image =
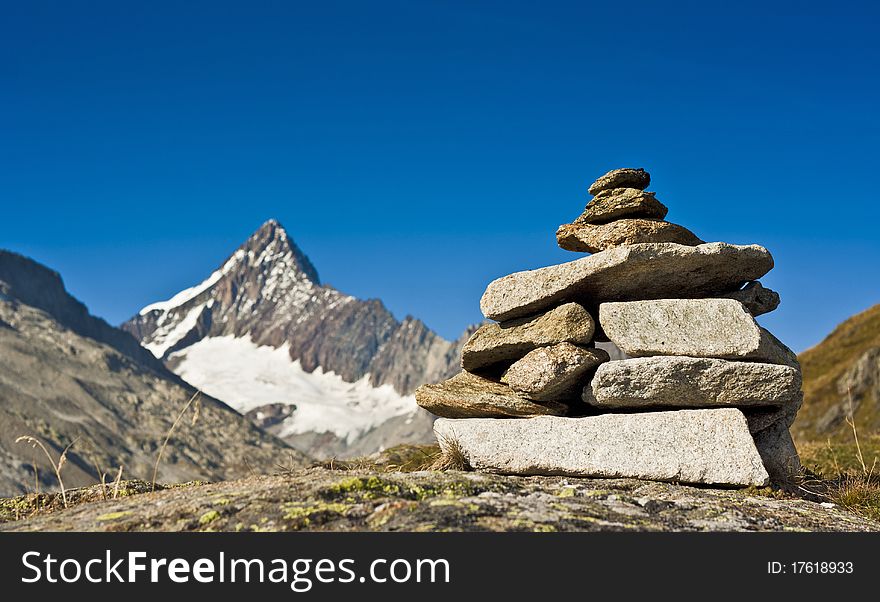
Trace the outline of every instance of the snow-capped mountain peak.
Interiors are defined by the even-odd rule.
[[[266,222],[216,270],[200,284],[179,292],[168,300],[154,303],[146,306],[140,310],[139,315],[144,316],[153,312],[167,312],[182,307],[211,289],[229,274],[237,274],[240,280],[247,280],[252,275],[256,275],[255,281],[259,285],[260,293],[271,298],[281,296],[292,286],[310,288],[309,285],[320,285],[319,275],[313,264],[289,237],[281,224],[273,219]]]
[[[271,219],[266,222],[242,245],[241,250],[246,251],[248,264],[252,267],[270,264],[277,274],[283,271],[297,279],[305,279],[316,285],[320,284],[318,272],[307,256],[297,246],[288,235],[283,226],[277,220]]]

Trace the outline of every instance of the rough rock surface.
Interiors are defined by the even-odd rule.
[[[800,393],[801,379],[799,371],[791,367],[773,364],[675,356],[654,356],[605,363],[599,367],[591,382],[585,389],[584,401],[600,408],[629,408],[633,409],[662,407],[677,408],[701,407],[776,406],[795,402]]]
[[[634,357],[658,355],[677,355],[731,359],[742,359],[797,366],[797,356],[768,332],[760,327],[740,302],[732,299],[658,299],[656,300],[602,303],[599,310],[600,322],[605,335],[627,354]]]
[[[759,316],[773,311],[780,305],[780,298],[779,294],[771,289],[765,287],[759,282],[755,281],[748,283],[741,289],[721,295],[720,297],[734,299],[740,301],[753,316]]]
[[[766,249],[757,245],[742,246],[716,242],[692,247],[673,243],[649,243],[617,247],[570,262],[529,271],[518,272],[498,279],[489,284],[479,303],[485,317],[497,320],[507,320],[536,313],[546,308],[568,301],[578,301],[589,307],[605,301],[713,296],[737,288],[744,282],[759,278],[773,268],[773,259]]]
[[[617,246],[644,243],[673,243],[694,246],[704,243],[685,227],[673,223],[660,220],[639,218],[625,218],[605,224],[574,223],[561,225],[558,229],[556,235],[559,246],[569,251],[596,253]]]
[[[668,212],[668,208],[655,198],[655,193],[632,188],[617,188],[599,192],[587,205],[583,213],[576,219],[575,223],[601,224],[622,218],[646,218],[663,219]]]
[[[591,341],[595,328],[595,322],[587,310],[577,303],[566,303],[538,316],[509,321],[501,324],[486,324],[480,327],[463,346],[461,356],[461,366],[466,370],[471,371],[518,359],[538,347],[567,342],[575,344],[586,344]]]
[[[608,353],[600,349],[587,349],[578,347],[569,343],[562,343],[553,346],[540,348],[532,351],[516,362],[504,373],[501,380],[522,396],[539,401],[563,401],[577,397],[584,384],[587,373],[609,359]]]
[[[590,186],[588,190],[590,194],[595,195],[604,190],[619,188],[631,188],[643,190],[650,184],[650,174],[641,168],[620,168],[608,172],[599,178]]]
[[[462,372],[443,383],[423,385],[415,393],[417,404],[435,415],[450,418],[467,418],[518,417],[545,414],[562,415],[566,413],[567,405],[550,402],[539,404],[517,395],[508,386],[483,377],[466,372]]]
[[[577,479],[562,477],[521,477],[469,472],[426,472],[403,473],[374,470],[343,471],[315,468],[212,484],[174,488],[142,493],[124,483],[127,496],[104,501],[97,492],[94,502],[31,516],[10,511],[1,531],[505,531],[880,531],[880,523],[858,516],[836,506],[828,507],[802,499],[779,497],[767,489],[711,489],[631,479]],[[21,506],[24,498],[0,500],[0,506]]]
[[[525,420],[436,420],[434,428],[442,447],[456,444],[474,469],[507,474],[630,477],[699,484],[743,486],[768,484],[768,477],[741,411],[729,409],[687,410],[625,414],[606,414],[582,418],[536,417]]]
[[[803,470],[798,453],[788,428],[783,421],[778,421],[772,425],[754,434],[755,445],[761,457],[766,470],[774,483],[783,484],[791,483]]]

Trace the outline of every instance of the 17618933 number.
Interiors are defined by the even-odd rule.
[[[768,573],[773,574],[851,574],[855,571],[853,562],[849,561],[801,561],[783,562],[773,561],[768,563]]]

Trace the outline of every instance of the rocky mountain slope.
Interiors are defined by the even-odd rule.
[[[85,306],[67,293],[59,274],[29,259],[6,251],[0,251],[0,494],[55,488],[56,484],[51,468],[41,452],[15,439],[30,434],[45,442],[56,459],[65,445],[75,441],[63,474],[67,487],[95,483],[98,467],[113,477],[121,464],[127,477],[151,478],[157,451],[176,416],[195,390],[167,369],[128,334],[90,315]],[[268,470],[278,462],[301,462],[303,457],[279,440],[258,429],[224,403],[204,395],[195,425],[188,415],[171,438],[158,476],[165,481],[236,478],[254,469]],[[35,480],[33,463],[39,472]]]
[[[803,376],[804,405],[792,429],[801,440],[852,439],[850,428],[846,423],[851,395],[855,419],[861,432],[869,435],[880,433],[880,304],[846,320],[819,344],[799,355]]]
[[[458,370],[458,353],[463,341],[447,342],[413,317],[398,322],[379,300],[360,300],[321,283],[314,265],[276,221],[270,219],[201,284],[181,292],[166,301],[147,306],[122,326],[167,366],[191,384],[258,418],[280,403],[296,408],[269,428],[297,448],[317,457],[342,456],[371,452],[393,443],[430,441],[430,418],[418,409],[411,394],[419,384],[441,380]]]
[[[736,490],[710,489],[630,479],[568,479],[561,477],[517,477],[471,472],[389,472],[372,470],[342,471],[311,468],[285,474],[137,494],[137,483],[126,490],[132,494],[116,500],[96,501],[56,512],[32,514],[33,506],[27,499],[0,500],[0,526],[0,531],[375,531],[862,531],[880,531],[880,524],[833,505],[780,496],[769,490]]]

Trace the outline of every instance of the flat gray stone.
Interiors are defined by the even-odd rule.
[[[731,299],[658,299],[656,300],[602,303],[599,310],[601,325],[605,335],[629,356],[676,355],[730,359],[745,359],[799,367],[795,354],[755,322],[754,318],[739,301]]]
[[[527,398],[539,401],[564,401],[578,398],[585,383],[589,381],[588,373],[600,364],[609,360],[608,354],[600,349],[589,349],[578,347],[569,343],[561,343],[556,345],[535,349],[511,365],[500,380],[509,385],[514,391]]]
[[[608,172],[599,178],[589,187],[588,192],[595,195],[604,190],[619,188],[632,188],[642,190],[646,188],[650,183],[650,174],[641,168],[620,168]]]
[[[780,298],[779,294],[771,289],[765,287],[759,282],[756,281],[747,283],[742,289],[736,290],[719,296],[740,301],[753,316],[759,316],[770,312],[776,309],[780,303]]]
[[[424,385],[418,388],[415,393],[416,402],[419,406],[436,415],[449,418],[493,418],[520,417],[538,415],[564,415],[568,409],[565,405],[553,402],[539,403],[523,398],[512,391],[508,386],[483,377],[466,372],[462,372],[442,383]]]
[[[632,217],[663,219],[668,214],[668,208],[655,197],[655,193],[633,188],[616,188],[599,192],[587,205],[583,213],[574,222],[596,224],[607,223],[622,218],[634,218]]]
[[[472,468],[489,472],[526,475],[558,475],[592,477],[624,477],[699,484],[735,486],[766,485],[769,479],[742,413],[734,408],[708,410],[687,410],[603,415],[580,418],[538,417],[516,420],[496,420],[486,419],[454,420],[440,419],[434,422],[434,430],[442,449],[457,445]]]
[[[773,268],[773,259],[766,249],[757,245],[742,246],[716,242],[693,246],[670,243],[646,243],[617,247],[567,263],[512,274],[496,280],[489,284],[480,302],[482,313],[490,319],[505,320],[530,315],[564,302],[577,301],[590,308],[602,302],[665,298],[708,297],[739,288],[744,282],[759,278]]]
[[[563,249],[578,252],[596,253],[617,246],[645,243],[674,243],[692,246],[700,245],[704,242],[685,227],[669,222],[655,219],[637,218],[625,218],[604,224],[594,224],[580,223],[564,224],[559,227],[556,233],[558,245]]]
[[[598,408],[617,409],[740,407],[766,406],[779,406],[795,403],[800,392],[801,376],[799,370],[783,365],[753,362],[731,361],[721,359],[674,356],[655,356],[608,362],[600,365],[590,384],[584,390],[583,401]]]
[[[536,348],[566,342],[585,345],[591,341],[595,330],[595,322],[587,310],[579,304],[567,303],[537,316],[513,320],[498,324],[486,324],[480,327],[462,347],[461,367],[468,371],[478,370],[502,363],[515,361]]]

